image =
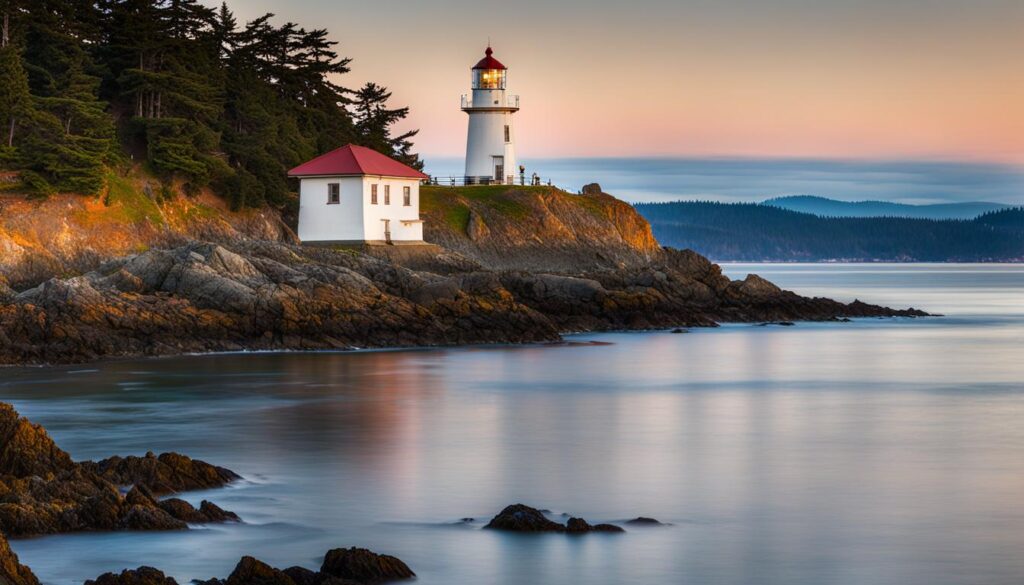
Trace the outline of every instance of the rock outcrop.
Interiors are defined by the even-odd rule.
[[[164,453],[158,456],[151,452],[142,457],[133,456],[123,457],[116,456],[97,462],[82,462],[82,466],[111,482],[118,485],[136,485],[145,486],[151,493],[158,495],[219,487],[241,478],[237,474],[227,469],[219,467],[176,453]]]
[[[80,200],[66,201],[78,223],[82,212],[96,221],[75,230],[49,224],[61,213],[50,204],[0,201],[0,209],[13,212],[0,220],[0,246],[17,247],[31,238],[37,250],[48,237],[62,256],[53,263],[17,260],[19,252],[0,256],[0,334],[0,364],[79,362],[102,358],[236,350],[314,349],[556,341],[561,332],[711,326],[724,321],[755,322],[838,319],[867,316],[924,315],[916,310],[897,311],[870,305],[801,297],[753,275],[735,283],[699,253],[660,248],[647,222],[629,205],[589,185],[586,195],[574,195],[549,187],[424,187],[420,197],[429,246],[366,247],[361,250],[302,247],[290,242],[289,233],[269,210],[240,215],[205,207],[194,222],[181,220],[179,206],[196,216],[198,203],[137,201],[151,219],[128,221],[110,209],[131,210],[127,202],[83,211]],[[125,243],[106,247],[104,237],[125,237],[146,251],[123,257]],[[57,278],[72,266],[96,268],[79,276]],[[85,260],[68,263],[74,252]],[[154,233],[153,221],[164,226]]]
[[[639,267],[587,272],[571,275],[518,271],[494,272],[463,256],[430,254],[431,271],[417,270],[365,254],[271,242],[239,241],[229,247],[207,243],[195,243],[169,250],[155,250],[105,263],[100,269],[79,277],[50,280],[0,303],[0,363],[73,363],[108,357],[239,350],[308,349],[558,341],[561,331],[666,328],[681,326],[713,326],[720,321],[747,322],[830,319],[865,316],[923,315],[918,310],[897,311],[861,303],[847,305],[826,299],[811,299],[778,289],[755,276],[733,283],[713,264],[691,251],[664,250],[655,261]]]
[[[521,504],[515,504],[506,507],[484,527],[490,529],[518,532],[551,532],[575,534],[583,534],[593,532],[625,532],[621,527],[610,524],[602,524],[592,525],[582,518],[570,517],[566,524],[562,524],[549,519],[543,511]]]
[[[185,530],[189,523],[237,521],[238,517],[205,500],[198,510],[183,500],[159,500],[155,494],[180,490],[219,487],[239,477],[231,472],[178,454],[164,454],[159,457],[133,458],[111,458],[121,462],[127,460],[146,460],[138,465],[106,465],[89,462],[76,463],[52,441],[45,430],[21,417],[9,405],[0,403],[0,473],[0,532],[8,536],[22,536],[96,530]],[[123,496],[120,488],[130,488]]]
[[[628,204],[600,191],[598,185],[588,185],[586,196],[571,195],[554,187],[467,187],[463,188],[421,187],[421,214],[425,219],[424,236],[426,240],[476,260],[490,269],[570,273],[592,270],[640,267],[660,256],[661,249],[646,221]]]
[[[414,578],[415,574],[404,562],[392,556],[378,554],[366,549],[352,548],[348,549],[335,549],[327,551],[320,572],[297,566],[280,570],[250,556],[243,557],[229,576],[225,579],[216,578],[203,581],[194,581],[198,585],[371,585]],[[116,582],[96,583],[96,585],[150,585],[133,581]],[[157,582],[152,585],[172,585]]]

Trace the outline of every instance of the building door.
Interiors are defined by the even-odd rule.
[[[391,238],[390,223],[390,219],[384,219],[384,230],[385,242],[389,244],[392,242]]]
[[[504,156],[494,156],[493,159],[494,171],[493,178],[494,182],[501,184],[504,183]]]

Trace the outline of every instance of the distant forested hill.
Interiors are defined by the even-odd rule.
[[[985,214],[973,220],[937,220],[902,218],[825,218],[759,204],[728,204],[709,202],[673,202],[635,205],[636,209],[651,223],[654,234],[663,245],[694,250],[716,260],[761,261],[818,261],[839,260],[862,261],[1024,261],[1024,209],[1016,208]]]
[[[415,131],[392,136],[392,125],[407,115],[408,108],[388,108],[389,91],[370,82],[355,90],[342,86],[351,61],[336,52],[336,43],[325,29],[308,29],[267,14],[241,25],[225,3],[215,10],[195,0],[1,0],[0,5],[0,169],[20,182],[7,189],[44,196],[54,192],[93,194],[103,190],[110,169],[144,162],[144,169],[167,185],[174,184],[190,194],[209,185],[236,207],[285,204],[294,188],[285,176],[288,169],[327,150],[349,143],[362,144],[421,167],[410,141]]]
[[[972,219],[984,213],[1006,209],[1012,206],[998,203],[984,202],[967,202],[921,205],[914,205],[881,201],[865,201],[849,202],[808,195],[779,197],[766,200],[761,204],[799,212],[808,213],[825,217],[902,217],[926,219]]]

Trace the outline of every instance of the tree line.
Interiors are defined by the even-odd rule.
[[[187,192],[210,186],[229,199],[234,207],[285,204],[292,190],[285,175],[288,169],[320,153],[350,142],[370,147],[418,168],[423,168],[411,141],[417,131],[395,134],[393,125],[407,116],[408,108],[389,108],[390,91],[372,82],[352,91],[337,82],[349,69],[350,59],[340,56],[326,29],[306,29],[294,23],[275,24],[271,13],[240,26],[226,3],[216,10],[193,0],[0,0],[0,167],[18,171],[23,184],[35,193],[68,192],[95,193],[102,189],[107,168],[143,160],[150,171],[163,178],[181,180]]]
[[[938,220],[892,217],[822,217],[759,204],[704,202],[637,203],[636,208],[650,223],[655,236],[664,245],[680,248],[689,248],[717,260],[756,261],[817,261],[838,260],[861,261],[1024,261],[1024,207],[986,213],[972,220]]]

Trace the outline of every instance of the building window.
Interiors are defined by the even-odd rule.
[[[328,183],[328,197],[327,204],[340,204],[340,183]]]
[[[371,184],[371,196],[370,203],[374,205],[378,204],[378,184]]]
[[[504,129],[504,139],[506,143],[510,143],[510,126],[505,124]]]
[[[411,187],[405,186],[403,189],[403,206],[411,206]]]
[[[384,188],[384,205],[390,205],[390,185],[385,185]]]

